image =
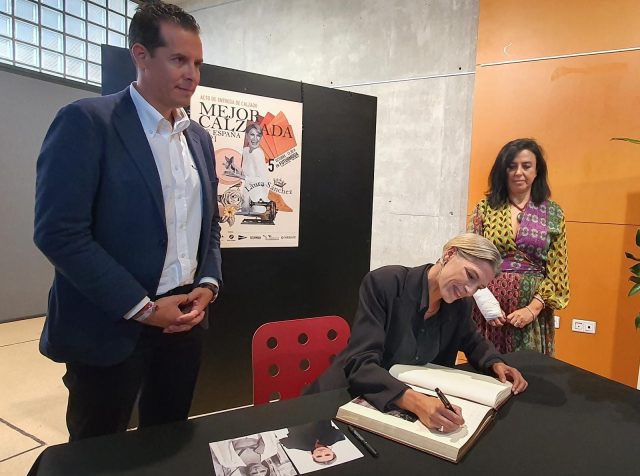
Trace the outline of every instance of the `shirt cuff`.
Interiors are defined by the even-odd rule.
[[[151,301],[149,297],[145,297],[135,306],[126,314],[125,313],[124,319],[128,320],[130,319],[142,309],[145,305]]]
[[[218,289],[218,295],[220,288],[219,283],[217,279],[210,277],[203,277],[199,282],[199,284],[208,283],[214,284]]]

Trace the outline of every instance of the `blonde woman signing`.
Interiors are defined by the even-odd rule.
[[[454,406],[455,412],[448,410],[440,400],[417,392],[392,376],[388,371],[395,364],[423,365],[429,363],[453,367],[458,351],[466,353],[471,365],[479,371],[492,374],[501,381],[513,381],[512,392],[516,394],[525,390],[528,384],[518,370],[505,364],[492,343],[478,333],[471,316],[471,296],[480,288],[484,288],[500,271],[501,260],[500,253],[490,241],[476,234],[466,233],[451,239],[445,244],[441,258],[435,263],[411,268],[398,265],[387,266],[371,271],[364,277],[360,288],[359,301],[348,345],[333,361],[332,365],[306,391],[312,393],[338,388],[348,388],[353,397],[362,396],[382,412],[400,408],[414,413],[425,426],[444,432],[456,431],[464,422],[460,408]]]
[[[497,349],[504,353],[527,349],[550,355],[554,354],[554,310],[565,308],[569,300],[569,292],[564,214],[559,205],[549,199],[551,194],[547,179],[547,167],[541,147],[533,139],[517,139],[504,145],[496,159],[489,176],[489,190],[486,197],[475,207],[468,229],[487,238],[495,244],[502,256],[502,273],[491,282],[488,287],[498,300],[505,315],[498,319],[485,321],[475,304],[472,315],[482,334],[494,343]]]

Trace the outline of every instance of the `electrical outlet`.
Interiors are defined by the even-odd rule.
[[[596,322],[594,321],[583,320],[577,319],[572,319],[572,331],[576,332],[585,333],[595,334],[596,330]]]
[[[554,315],[554,325],[555,329],[556,329],[560,328],[560,316]]]
[[[596,332],[596,322],[594,321],[583,321],[584,323],[584,332],[586,333],[595,334]]]

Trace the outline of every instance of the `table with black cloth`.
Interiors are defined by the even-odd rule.
[[[530,383],[526,392],[509,400],[499,411],[495,420],[460,463],[454,464],[364,431],[363,435],[380,454],[375,459],[360,447],[365,456],[358,460],[322,469],[321,476],[340,475],[509,475],[623,475],[638,474],[640,463],[640,391],[604,378],[541,354],[527,351],[504,356],[507,362],[521,370]],[[258,432],[283,428],[334,416],[339,405],[349,400],[346,390],[337,390],[286,401],[228,411],[177,423],[49,447],[43,453],[33,473],[41,476],[104,475],[215,475],[208,443]],[[358,445],[342,423],[337,423],[347,436]]]

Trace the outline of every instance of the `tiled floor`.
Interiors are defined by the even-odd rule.
[[[38,350],[38,341],[45,318],[35,318],[26,320],[0,324],[0,475],[5,476],[25,475],[41,451],[48,445],[65,442],[68,438],[65,421],[67,392],[61,380],[64,370],[64,365],[55,363],[42,356]]]

